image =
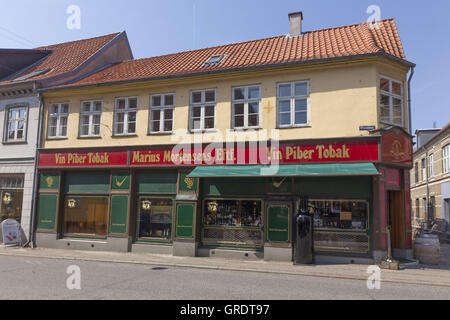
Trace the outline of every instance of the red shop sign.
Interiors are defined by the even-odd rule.
[[[311,143],[296,143],[282,144],[275,146],[258,145],[245,147],[220,145],[214,145],[198,148],[191,146],[138,150],[131,150],[130,165],[137,166],[166,165],[205,165],[268,164],[275,161],[281,164],[310,163],[337,162],[373,162],[379,160],[378,140],[360,140],[358,141],[350,141]]]
[[[50,153],[42,152],[39,155],[39,167],[91,167],[114,166],[127,166],[127,151],[113,151],[104,152],[98,151],[100,152],[54,152]]]

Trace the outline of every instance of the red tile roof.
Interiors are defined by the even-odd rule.
[[[122,62],[111,66],[76,82],[59,87],[83,86],[96,84],[174,76],[207,72],[214,72],[249,67],[311,61],[361,55],[380,54],[384,53],[402,60],[406,59],[394,19],[389,19],[380,21],[380,28],[371,30],[366,23],[357,24],[308,32],[298,37],[277,36],[270,38],[189,51],[149,58]],[[225,59],[216,64],[205,66],[204,64],[212,55],[226,55]]]
[[[13,78],[0,82],[0,85],[15,83],[19,83],[22,81],[12,81],[14,80],[34,72],[42,70],[50,70],[47,72],[23,81],[38,80],[43,79],[62,74],[71,71],[75,69],[118,35],[120,33],[113,33],[115,34],[106,35],[93,38],[57,44],[35,48],[37,50],[46,50],[53,51],[46,58],[28,68],[19,74],[16,74]]]

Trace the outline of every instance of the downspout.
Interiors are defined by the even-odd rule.
[[[38,152],[41,142],[42,128],[43,103],[43,99],[40,92],[38,92],[39,109],[38,118],[38,122],[36,140],[36,144],[34,164],[34,174],[32,194],[32,200],[31,215],[29,231],[29,235],[28,242],[24,246],[24,247],[30,244],[31,248],[35,248],[35,225],[37,210],[36,211],[37,199],[37,193],[39,181],[38,164]],[[36,81],[34,84],[34,90],[36,90]]]
[[[412,137],[412,117],[411,98],[411,81],[414,74],[415,67],[413,65],[411,68],[411,72],[408,81],[408,107],[409,121],[409,133]]]

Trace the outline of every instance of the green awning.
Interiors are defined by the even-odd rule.
[[[378,175],[379,173],[373,163],[346,163],[334,164],[311,164],[289,165],[284,164],[278,166],[256,165],[239,165],[217,166],[198,166],[188,175],[191,177],[241,177],[264,176],[343,176],[366,175]]]

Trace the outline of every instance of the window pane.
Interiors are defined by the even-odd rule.
[[[244,113],[244,104],[236,104],[234,105],[235,107],[235,111],[234,109],[235,115],[243,115]]]
[[[214,117],[214,111],[215,107],[213,106],[206,106],[205,109],[205,117]]]
[[[249,103],[248,106],[248,113],[249,115],[254,114],[258,114],[259,112],[259,103],[257,102],[253,102],[255,103]]]
[[[280,115],[280,125],[290,125],[291,123],[291,117],[290,113],[283,113],[281,114]]]
[[[64,117],[60,117],[60,125],[66,126],[67,124],[67,116],[62,116]]]
[[[385,79],[380,79],[380,90],[387,92],[389,92],[389,80]]]
[[[172,120],[165,120],[164,123],[164,131],[168,132],[171,131],[172,131]]]
[[[160,130],[160,121],[151,121],[151,131],[154,132],[159,132]]]
[[[245,99],[244,93],[245,95],[245,89],[243,88],[235,88],[234,91],[234,99],[237,100],[241,100]]]
[[[165,120],[169,120],[173,119],[173,110],[169,109],[170,110],[164,110],[164,118]]]
[[[60,133],[61,136],[64,137],[67,135],[67,126],[61,126]]]
[[[94,125],[93,130],[94,128],[94,130],[93,134],[96,135],[100,135],[100,125]]]
[[[49,131],[48,135],[51,137],[55,137],[56,135],[56,127],[49,127]]]
[[[10,122],[9,125],[9,130],[13,130],[14,131],[16,127],[16,122],[14,121],[15,122]]]
[[[205,102],[211,102],[215,101],[215,91],[206,91],[205,94]]]
[[[153,110],[152,113],[152,120],[160,120],[160,110]]]
[[[288,100],[284,101],[280,101],[279,103],[280,107],[280,112],[290,112],[291,110],[290,101]]]
[[[307,113],[305,112],[296,112],[295,115],[295,124],[306,124],[307,122]]]
[[[82,105],[82,111],[85,112],[89,112],[91,109],[91,103],[89,102],[84,102]]]
[[[87,115],[85,115],[81,117],[81,121],[82,125],[89,125],[89,116]]]
[[[69,105],[67,104],[62,104],[61,108],[61,112],[67,114],[69,111]]]
[[[55,114],[58,113],[58,105],[56,104],[52,105],[51,104],[50,112],[51,114]]]
[[[128,100],[129,102],[128,108],[132,109],[137,108],[137,98],[131,98]]]
[[[193,110],[193,117],[201,117],[201,107],[194,107]]]
[[[23,132],[25,131],[21,130],[18,130],[17,133],[17,139],[23,139]]]
[[[23,119],[25,118],[25,114],[26,110],[24,109],[20,109],[19,112],[19,116],[22,120]]]
[[[24,121],[19,121],[18,124],[18,129],[21,130],[24,128]]]
[[[205,118],[205,129],[213,129],[214,127],[214,118]]]
[[[235,116],[235,127],[244,127],[244,116]]]
[[[259,125],[259,119],[258,115],[250,115],[248,121],[248,126],[250,127],[254,127]]]
[[[396,124],[402,124],[402,107],[401,100],[396,98],[392,98],[393,106],[393,122]]]
[[[117,109],[121,110],[125,109],[126,103],[125,99],[120,99],[118,100],[117,101]]]
[[[161,106],[161,96],[153,96],[152,99],[152,106],[157,107]]]
[[[101,116],[99,115],[93,115],[93,124],[95,124],[99,125],[101,120]]]
[[[380,106],[381,120],[390,122],[390,97],[385,95],[381,95],[380,100]]]
[[[396,82],[392,82],[392,93],[394,94],[401,95],[402,87],[401,89],[401,84]]]
[[[13,109],[10,111],[10,115],[9,116],[11,120],[17,119],[19,114],[18,115],[18,110],[14,109]]]
[[[248,98],[251,99],[259,99],[260,97],[260,88],[258,87],[250,87],[248,90]]]
[[[117,116],[117,123],[123,123],[124,121],[125,114],[123,113],[118,113]]]
[[[202,93],[200,92],[192,92],[192,102],[194,103],[198,103],[202,102]]]
[[[14,140],[15,138],[15,131],[9,131],[8,134],[8,140]]]
[[[307,100],[305,99],[300,99],[295,100],[295,111],[302,111],[306,112],[307,110]]]
[[[122,123],[118,123],[116,126],[117,130],[116,131],[117,134],[123,134],[124,132],[124,124]]]
[[[290,84],[287,84],[283,85],[279,85],[279,96],[282,97],[287,97],[291,96],[291,86]]]
[[[136,120],[136,112],[129,112],[128,115],[128,122],[135,122]]]
[[[94,110],[98,112],[101,112],[102,108],[102,103],[101,101],[98,101],[94,102]]]
[[[295,96],[303,96],[308,94],[307,89],[308,91],[308,84],[306,83],[296,83],[295,86]]]
[[[193,121],[192,128],[195,129],[201,129],[201,119],[199,118],[194,118]]]
[[[128,133],[135,133],[136,129],[136,124],[134,123],[129,123],[128,126]]]
[[[168,199],[149,198],[145,197],[140,199],[139,204],[139,238],[159,238],[167,240],[171,239],[172,221],[172,200]]]
[[[169,106],[174,105],[174,99],[173,95],[165,95],[165,100],[164,102],[166,106]]]
[[[83,125],[81,128],[81,134],[82,136],[86,136],[89,135],[89,126],[87,125]]]

